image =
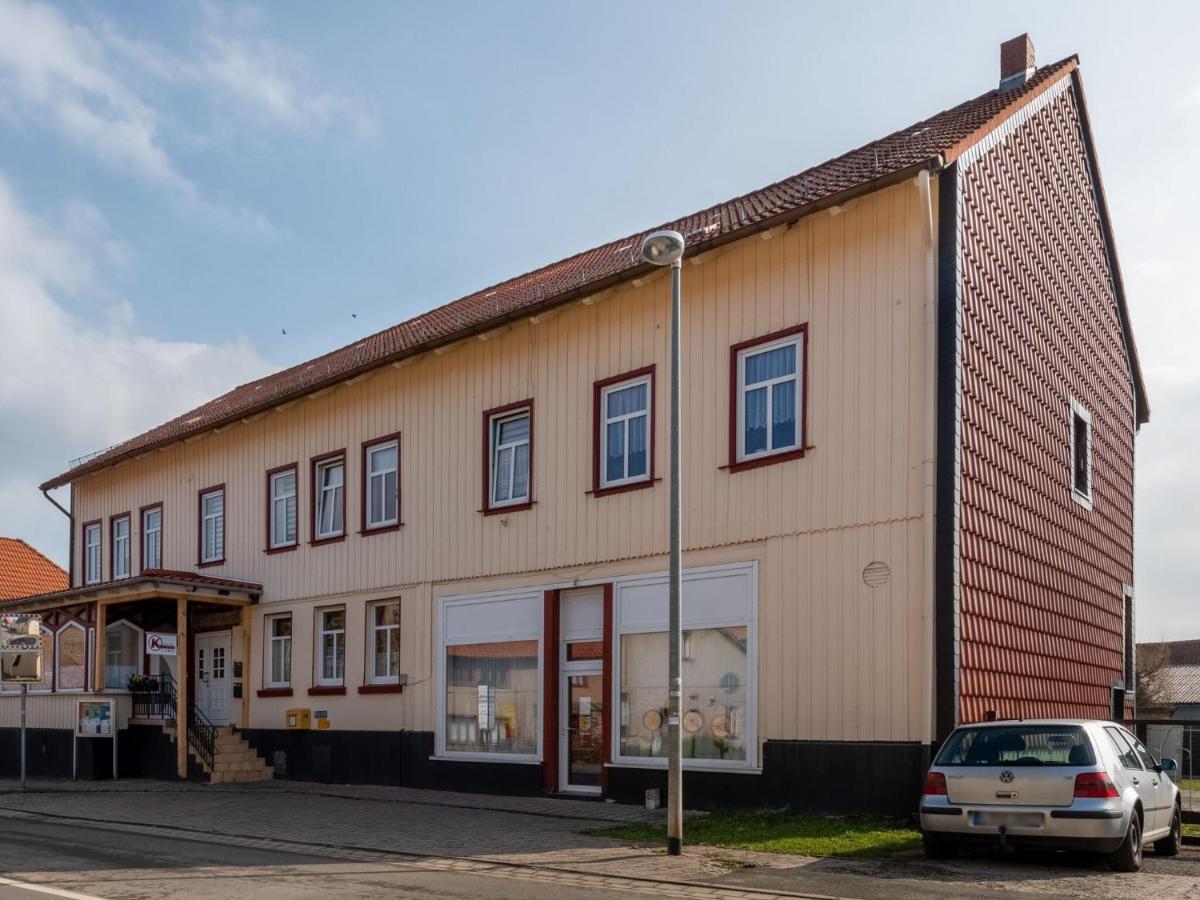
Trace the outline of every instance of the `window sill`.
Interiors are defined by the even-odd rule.
[[[1085,495],[1074,489],[1071,490],[1072,498],[1075,503],[1088,510],[1092,510],[1094,501],[1093,501],[1092,497]]]
[[[268,688],[257,690],[257,698],[285,697],[289,697],[293,696],[293,689],[289,687],[285,688]]]
[[[320,685],[318,686],[310,687],[307,692],[309,696],[328,696],[345,695],[347,692],[344,685],[338,686],[328,685],[330,686]]]
[[[441,753],[430,756],[429,760],[441,762],[460,762],[477,763],[481,762],[540,765],[542,761],[541,756],[534,754],[521,754],[501,753],[444,751]]]
[[[743,471],[793,460],[803,458],[808,450],[814,449],[812,446],[808,447],[754,458],[727,465],[720,468],[731,473]]]
[[[369,536],[398,531],[404,523],[400,522],[393,524],[362,528],[358,533],[362,536]]]
[[[309,541],[310,546],[315,546],[338,543],[344,541],[346,538],[346,533],[320,538],[315,538]]]
[[[264,553],[269,555],[293,551],[298,549],[298,543],[293,543],[284,546],[264,548]]]
[[[761,775],[763,770],[761,768],[745,762],[696,759],[685,759],[681,760],[684,771],[716,771],[732,774]],[[666,758],[646,757],[644,762],[640,762],[635,758],[620,758],[616,761],[604,763],[604,768],[637,769],[667,769]]]
[[[595,487],[590,491],[584,492],[589,495],[598,498],[611,495],[624,493],[653,487],[664,479],[661,478],[655,478],[608,487]]]
[[[525,511],[531,509],[535,502],[531,501],[524,503],[485,508],[478,511],[483,515],[488,516],[501,515],[513,512]]]
[[[224,565],[226,561],[224,557],[220,559],[209,561],[199,561],[196,567],[201,569]]]
[[[404,689],[404,684],[369,684],[358,686],[357,691],[360,695],[379,694],[396,694],[403,693]]]

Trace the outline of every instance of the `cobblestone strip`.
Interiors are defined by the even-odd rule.
[[[757,890],[697,882],[678,882],[644,876],[628,877],[595,874],[573,870],[569,866],[490,861],[396,851],[385,851],[211,832],[174,826],[156,826],[50,813],[33,813],[0,807],[0,817],[58,820],[68,822],[81,822],[110,831],[175,838],[184,837],[213,844],[327,857],[344,861],[383,863],[392,871],[448,871],[558,884],[585,889],[604,888],[632,893],[697,900],[724,898],[731,900],[777,900],[781,898],[804,898],[808,900],[840,900],[830,896],[781,891]]]

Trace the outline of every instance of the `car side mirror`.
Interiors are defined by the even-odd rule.
[[[1160,768],[1163,773],[1172,774],[1177,771],[1178,767],[1176,760],[1171,758],[1163,758],[1160,763]]]

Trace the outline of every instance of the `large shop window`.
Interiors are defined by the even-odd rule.
[[[752,565],[685,572],[682,669],[684,692],[682,703],[683,757],[694,766],[745,767],[757,765],[756,708],[756,684],[755,571]],[[668,663],[667,608],[667,581],[662,575],[618,583],[615,610],[620,680],[620,721],[616,759],[620,763],[664,765],[667,752]]]
[[[536,760],[540,750],[539,726],[541,621],[542,597],[541,592],[523,596],[469,601],[445,600],[442,607],[442,726],[439,736],[439,753],[482,755]]]
[[[128,688],[131,676],[142,673],[143,646],[142,631],[123,620],[106,627],[105,689],[123,690]]]

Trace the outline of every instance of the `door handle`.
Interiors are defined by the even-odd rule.
[[[1133,785],[1139,785],[1140,783],[1139,779],[1135,777],[1132,777],[1131,780]]]

